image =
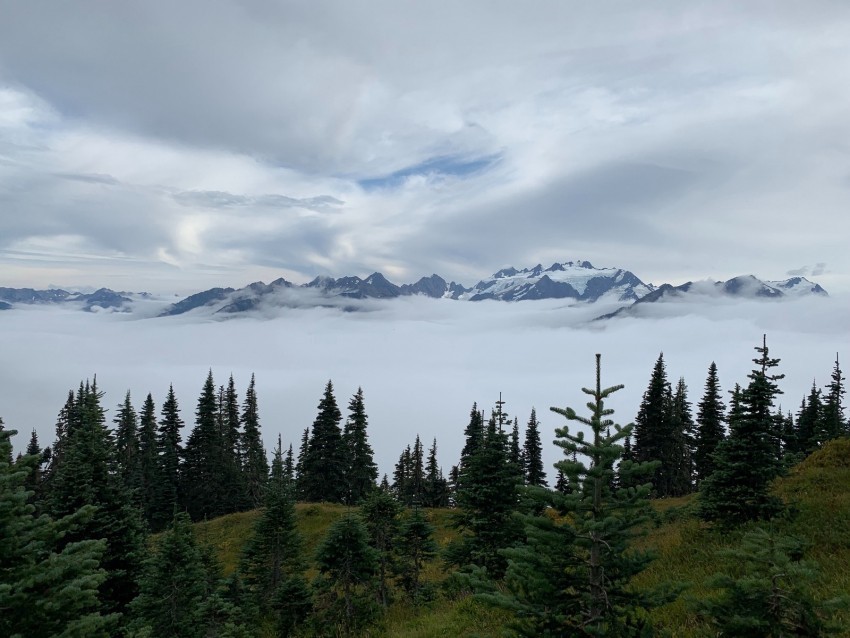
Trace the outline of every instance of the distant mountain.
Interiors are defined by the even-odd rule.
[[[690,299],[717,297],[752,299],[772,299],[795,298],[814,295],[819,296],[828,296],[827,292],[820,286],[800,276],[780,281],[763,281],[751,275],[743,275],[724,281],[706,281],[690,282],[677,286],[663,284],[648,294],[636,300],[630,305],[601,316],[597,319],[608,319],[613,317],[636,316],[640,314],[642,308],[651,303]]]
[[[31,305],[36,304],[66,304],[75,303],[87,312],[93,312],[105,309],[109,309],[128,312],[133,301],[128,295],[132,293],[116,292],[106,288],[101,288],[92,293],[69,292],[61,289],[37,290],[29,288],[16,289],[0,287],[0,301],[5,307],[0,306],[0,309],[10,309],[19,304]],[[144,295],[148,293],[140,293]]]
[[[588,261],[557,263],[545,269],[540,264],[531,269],[517,270],[513,268],[501,269],[489,279],[478,282],[471,290],[459,297],[473,301],[488,299],[508,301],[543,299],[570,299],[593,302],[607,295],[619,301],[633,301],[651,292],[655,288],[643,282],[631,272],[616,268],[596,268]]]
[[[160,310],[161,306],[147,306],[143,314],[157,313],[161,316],[174,316],[192,312],[231,315],[270,308],[334,307],[347,311],[362,310],[366,300],[385,300],[411,296],[468,301],[495,300],[509,302],[549,299],[560,299],[589,304],[604,300],[606,306],[620,308],[599,318],[635,315],[647,304],[697,296],[769,299],[791,298],[828,294],[822,287],[800,276],[781,281],[763,281],[749,275],[718,282],[711,281],[691,282],[677,286],[666,284],[657,287],[643,282],[632,272],[618,268],[597,268],[587,261],[566,261],[545,268],[541,265],[520,270],[512,267],[502,269],[470,288],[433,274],[412,284],[396,285],[378,271],[363,279],[355,275],[340,278],[318,277],[303,285],[297,285],[280,278],[268,284],[256,282],[240,289],[215,287],[189,296]],[[68,304],[90,312],[109,311],[131,312],[137,300],[151,297],[146,293],[128,293],[102,288],[92,293],[70,292],[59,289],[44,290],[0,288],[0,310],[7,310],[23,304]]]

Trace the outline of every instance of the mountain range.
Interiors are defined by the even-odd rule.
[[[597,268],[587,261],[566,261],[545,268],[541,265],[525,269],[505,268],[469,288],[434,274],[410,284],[397,285],[377,271],[367,277],[349,276],[340,278],[318,277],[305,284],[296,285],[280,277],[268,284],[256,282],[242,288],[213,288],[191,295],[164,308],[158,316],[170,316],[194,313],[233,315],[269,307],[338,307],[348,311],[360,309],[363,300],[376,299],[385,300],[408,296],[418,296],[465,301],[493,300],[511,302],[548,299],[559,299],[588,304],[603,301],[620,307],[600,318],[635,315],[644,304],[701,296],[714,296],[755,299],[773,299],[828,294],[822,287],[802,277],[778,281],[763,281],[751,275],[736,277],[727,281],[700,281],[674,286],[667,284],[656,286],[642,282],[633,272],[617,268]],[[148,293],[117,292],[103,288],[92,293],[70,292],[59,289],[44,290],[0,288],[0,310],[27,304],[64,304],[91,312],[106,310],[131,313],[137,300],[152,298]]]

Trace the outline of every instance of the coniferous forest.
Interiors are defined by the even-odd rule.
[[[341,404],[330,380],[320,392],[315,419],[296,441],[264,440],[254,377],[241,394],[232,377],[219,386],[210,369],[194,404],[181,404],[172,386],[161,400],[127,395],[108,407],[95,378],[84,380],[59,401],[54,440],[45,446],[33,431],[25,448],[12,450],[13,424],[0,425],[0,637],[160,637],[509,635],[514,636],[797,636],[850,635],[850,482],[850,427],[844,405],[845,379],[836,356],[825,385],[814,384],[795,412],[781,409],[783,364],[764,339],[753,348],[751,374],[730,384],[712,361],[698,391],[669,373],[662,353],[650,367],[647,387],[633,415],[614,415],[605,402],[622,388],[600,354],[587,363],[587,387],[565,391],[571,403],[583,394],[587,404],[551,407],[556,439],[549,442],[534,408],[528,416],[509,414],[501,396],[489,407],[473,403],[468,415],[459,415],[464,443],[459,457],[444,467],[437,440],[427,432],[414,433],[389,472],[380,473],[369,440],[368,395],[361,389]],[[543,463],[543,449],[554,443],[561,458],[552,468]]]

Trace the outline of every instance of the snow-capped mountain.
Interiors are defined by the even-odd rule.
[[[664,284],[648,294],[634,301],[631,305],[599,317],[599,319],[606,319],[617,316],[638,316],[642,308],[651,303],[704,298],[779,299],[812,296],[829,296],[821,286],[801,277],[795,277],[780,281],[763,281],[751,275],[743,275],[724,281],[705,281],[689,282],[676,286]]]
[[[116,292],[103,288],[91,293],[45,290],[0,288],[0,310],[9,310],[21,305],[46,304],[66,304],[89,311],[137,312],[142,316],[174,316],[191,312],[209,315],[235,315],[246,312],[279,308],[331,307],[346,310],[364,309],[368,300],[386,300],[409,296],[468,301],[493,300],[511,302],[548,299],[562,299],[584,304],[604,301],[604,305],[615,310],[599,318],[640,314],[640,309],[650,303],[702,296],[766,299],[794,298],[828,294],[822,287],[800,276],[781,281],[763,281],[749,274],[722,282],[708,281],[690,282],[677,286],[666,284],[657,287],[643,282],[632,272],[618,268],[598,268],[586,261],[568,261],[545,268],[541,265],[520,270],[509,266],[468,288],[434,274],[411,284],[396,285],[377,271],[364,279],[354,275],[340,278],[318,277],[303,285],[296,285],[282,278],[267,284],[258,281],[243,288],[214,288],[194,294],[164,307],[166,300],[137,307],[137,301],[152,299],[147,293]]]
[[[643,282],[631,272],[617,268],[597,268],[587,261],[570,261],[563,263],[556,263],[545,269],[539,264],[533,268],[520,270],[509,268],[498,271],[489,279],[478,282],[469,292],[462,294],[459,298],[474,301],[489,299],[509,301],[540,299],[559,299],[566,298],[593,302],[606,295],[613,296],[619,301],[633,301],[653,291],[654,287]]]

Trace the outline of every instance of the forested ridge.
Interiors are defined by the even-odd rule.
[[[684,379],[669,379],[663,353],[656,360],[633,423],[619,426],[604,401],[622,387],[602,381],[616,375],[588,361],[587,406],[550,408],[561,422],[554,443],[564,454],[554,468],[544,467],[538,414],[509,415],[501,395],[491,408],[470,407],[461,455],[444,474],[436,438],[413,432],[392,471],[380,476],[369,440],[367,401],[360,388],[341,409],[330,380],[322,390],[314,422],[296,442],[275,441],[270,457],[263,442],[254,377],[240,398],[233,377],[218,387],[210,369],[190,415],[170,387],[158,409],[150,393],[138,404],[128,392],[109,418],[95,378],[70,391],[57,416],[55,441],[44,448],[33,431],[26,449],[13,453],[10,430],[0,422],[0,636],[297,636],[400,635],[416,624],[422,636],[443,632],[528,636],[640,636],[663,635],[781,636],[841,634],[848,600],[823,581],[827,559],[850,549],[850,503],[845,492],[850,456],[850,428],[844,408],[845,381],[837,356],[825,386],[814,384],[795,413],[780,411],[782,364],[763,339],[756,347],[751,374],[724,390],[716,364],[710,362],[700,400],[694,400]],[[708,573],[695,575],[674,562],[697,538]],[[823,514],[813,506],[820,494],[831,494],[832,535],[807,525]],[[842,486],[826,485],[837,476],[845,479]]]

